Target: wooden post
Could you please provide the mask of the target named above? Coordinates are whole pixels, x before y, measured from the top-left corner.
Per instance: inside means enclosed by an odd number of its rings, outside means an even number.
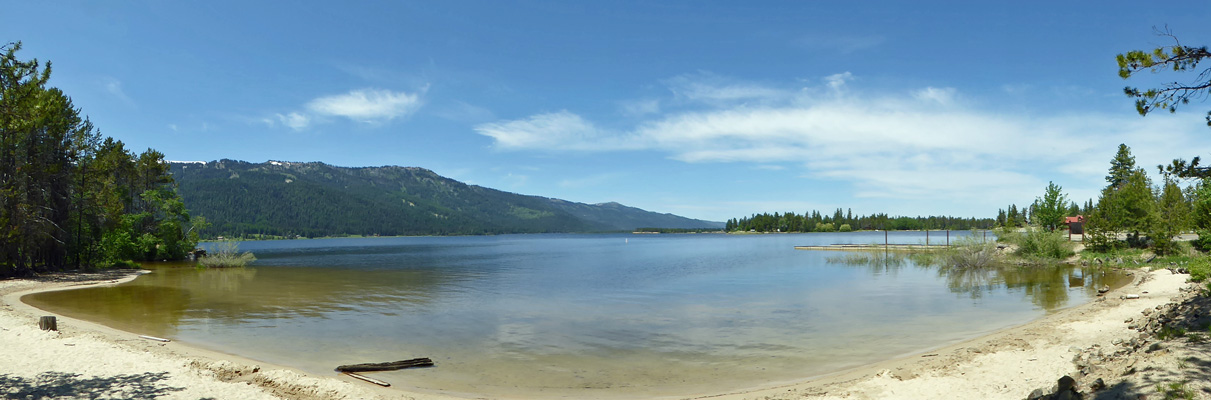
[[[929,230],[928,227],[925,231],[926,235],[926,245],[928,248],[929,244]]]
[[[39,329],[46,331],[57,331],[57,322],[55,316],[42,316],[39,320]]]
[[[885,235],[885,251],[887,250],[888,244],[888,234],[886,229],[884,229]]]
[[[946,232],[946,245],[949,246],[950,244],[950,240],[949,236],[950,231],[948,229]]]

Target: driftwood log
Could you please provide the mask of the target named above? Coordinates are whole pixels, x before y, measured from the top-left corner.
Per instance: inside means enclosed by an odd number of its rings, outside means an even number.
[[[430,367],[434,365],[433,361],[428,358],[417,358],[415,359],[381,363],[371,363],[347,365],[343,365],[336,367],[336,371],[341,372],[365,372],[382,371],[397,370],[406,368],[421,367]]]
[[[388,382],[368,377],[356,373],[350,372],[344,372],[344,374],[357,379],[385,387],[389,387],[392,386]]]

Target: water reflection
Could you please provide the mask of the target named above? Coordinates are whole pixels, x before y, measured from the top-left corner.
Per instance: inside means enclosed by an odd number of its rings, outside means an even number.
[[[1068,306],[1075,291],[1086,297],[1095,296],[1098,289],[1105,286],[1118,287],[1130,282],[1130,276],[1116,270],[1063,264],[1021,266],[1008,264],[994,264],[978,267],[959,267],[948,262],[944,256],[928,253],[912,253],[875,251],[853,253],[826,258],[829,263],[865,268],[873,275],[893,274],[900,269],[908,267],[934,269],[945,282],[948,289],[953,293],[965,295],[972,299],[981,299],[990,294],[1001,292],[1021,292],[1037,307],[1050,311]]]
[[[440,293],[449,292],[440,287],[454,284],[460,279],[458,274],[442,274],[430,269],[351,271],[337,271],[327,268],[294,267],[197,269],[187,266],[161,266],[152,273],[123,285],[41,293],[25,296],[22,300],[37,307],[75,317],[92,319],[124,329],[168,335],[176,333],[177,327],[188,321],[233,324],[245,321],[302,318],[326,318],[332,315],[353,311],[386,315],[425,307]]]

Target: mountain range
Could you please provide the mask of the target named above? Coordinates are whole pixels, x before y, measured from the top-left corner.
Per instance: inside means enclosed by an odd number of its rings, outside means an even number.
[[[725,223],[699,220],[648,211],[615,203],[586,204],[550,198],[512,193],[464,183],[444,177],[424,168],[391,166],[375,167],[340,167],[317,162],[291,162],[273,161],[258,163],[224,159],[210,162],[170,162],[170,168],[182,198],[193,216],[203,216],[210,224],[203,235],[242,237],[252,235],[297,236],[307,237],[353,235],[461,235],[523,233],[564,233],[630,231],[640,228],[693,229],[722,229]]]

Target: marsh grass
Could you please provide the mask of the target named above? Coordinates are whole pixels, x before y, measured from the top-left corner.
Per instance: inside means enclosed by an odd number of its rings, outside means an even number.
[[[256,260],[255,256],[250,252],[239,253],[238,242],[232,241],[225,241],[214,244],[213,252],[198,260],[198,266],[206,268],[223,268],[244,267],[249,263]]]

